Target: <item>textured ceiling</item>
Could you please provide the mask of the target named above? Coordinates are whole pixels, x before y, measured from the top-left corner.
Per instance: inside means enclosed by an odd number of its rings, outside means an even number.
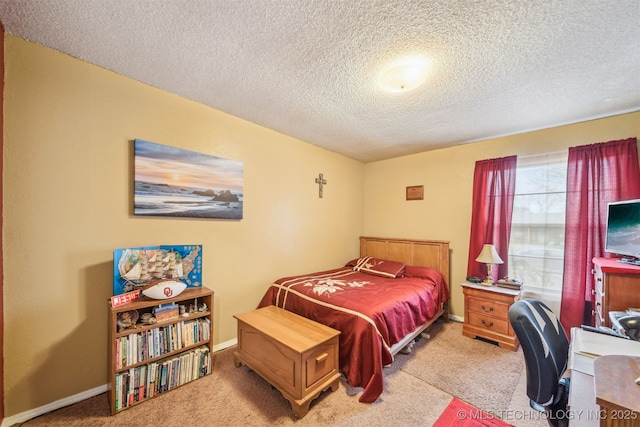
[[[291,136],[364,162],[385,159],[484,139],[640,110],[640,0],[494,0],[490,1],[434,0],[343,0],[0,0],[0,15],[6,32]],[[377,85],[378,74],[389,61],[407,54],[427,55],[433,64],[427,82],[415,91],[402,94],[385,93]]]

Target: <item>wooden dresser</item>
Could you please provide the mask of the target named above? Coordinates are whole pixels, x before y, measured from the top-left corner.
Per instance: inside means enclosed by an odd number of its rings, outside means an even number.
[[[463,335],[472,338],[480,337],[495,342],[504,348],[514,351],[519,347],[519,342],[509,321],[508,312],[511,305],[520,298],[520,291],[494,286],[487,286],[466,282],[462,284],[464,296],[464,313]]]
[[[595,306],[593,311],[596,326],[604,326],[611,327],[611,322],[609,318],[609,312],[614,311],[625,311],[629,308],[640,308],[640,266],[622,263],[613,258],[607,258],[597,257],[592,259],[594,266],[593,272],[595,283],[593,292],[595,299]]]
[[[300,419],[308,413],[310,403],[324,390],[330,388],[335,392],[339,386],[339,331],[274,306],[267,306],[251,312],[235,315],[238,322],[238,345],[234,357],[235,366],[247,365],[282,393],[285,398],[290,401],[294,414]]]

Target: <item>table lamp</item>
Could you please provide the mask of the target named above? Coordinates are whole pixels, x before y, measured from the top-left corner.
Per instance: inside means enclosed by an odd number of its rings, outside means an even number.
[[[482,283],[482,285],[487,286],[493,286],[492,273],[492,264],[503,264],[504,262],[499,255],[496,250],[495,246],[492,244],[484,244],[481,252],[475,260],[476,261],[481,263],[485,263],[487,267],[487,274],[486,278]]]

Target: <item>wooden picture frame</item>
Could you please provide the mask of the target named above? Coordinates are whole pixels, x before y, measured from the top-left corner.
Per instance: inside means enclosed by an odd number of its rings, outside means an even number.
[[[407,186],[406,189],[406,200],[423,200],[424,198],[424,187],[421,185],[417,186]]]

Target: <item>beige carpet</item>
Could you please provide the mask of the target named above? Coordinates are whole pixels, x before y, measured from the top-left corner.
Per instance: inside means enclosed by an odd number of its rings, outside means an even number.
[[[214,374],[110,417],[106,393],[20,424],[26,427],[49,426],[177,426],[184,427],[193,425],[256,426],[276,425],[281,426],[405,426],[431,426],[451,401],[453,391],[471,397],[458,397],[469,402],[468,398],[483,402],[476,397],[490,392],[489,387],[499,388],[501,392],[490,396],[502,405],[508,394],[519,395],[510,402],[507,415],[516,414],[508,423],[521,427],[544,427],[547,423],[540,419],[533,420],[524,391],[524,371],[520,364],[520,372],[510,373],[501,365],[496,367],[496,361],[522,358],[521,352],[513,353],[486,343],[462,337],[460,323],[434,324],[431,340],[421,340],[410,355],[398,355],[394,364],[385,369],[385,391],[373,405],[358,402],[359,395],[343,383],[336,392],[326,392],[313,402],[307,415],[299,421],[293,414],[289,404],[279,392],[246,367],[235,368],[233,364],[233,348],[215,353]],[[426,372],[441,370],[448,374],[441,379],[431,379]],[[436,381],[443,381],[456,386],[452,388]],[[458,371],[469,373],[458,376]]]
[[[459,333],[440,333],[441,325],[434,326],[433,334],[436,339],[419,341],[414,348],[415,353],[401,369],[406,372],[478,408],[489,412],[500,413],[507,410],[524,365],[524,358],[521,351],[513,352],[505,350],[495,345],[478,340],[472,340]]]

